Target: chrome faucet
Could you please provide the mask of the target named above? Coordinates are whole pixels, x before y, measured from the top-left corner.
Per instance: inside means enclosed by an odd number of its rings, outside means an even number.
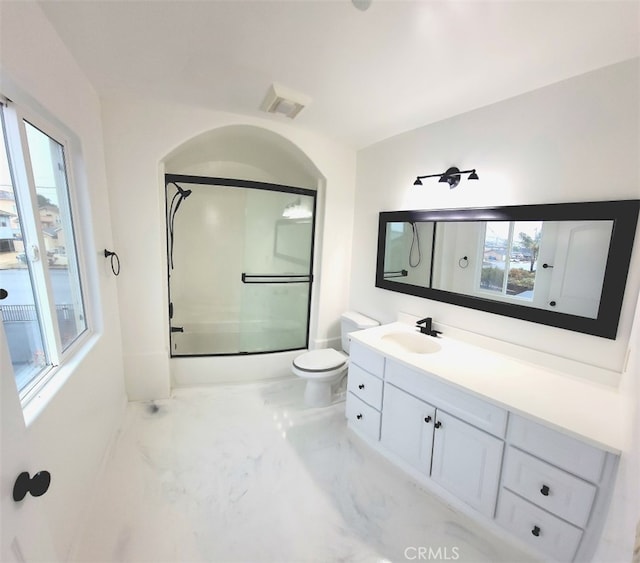
[[[432,328],[432,317],[427,317],[416,322],[416,326],[420,331],[423,334],[431,336],[436,337],[442,332]]]

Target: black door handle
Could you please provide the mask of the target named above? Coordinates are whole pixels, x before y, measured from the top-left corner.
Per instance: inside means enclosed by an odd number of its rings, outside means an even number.
[[[8,295],[8,293],[6,289],[2,288],[0,288],[0,300],[4,300]]]
[[[544,496],[549,496],[550,490],[549,486],[545,485],[543,485],[540,491],[540,493]]]
[[[17,478],[14,484],[13,493],[13,500],[17,502],[22,501],[28,493],[35,497],[41,496],[46,493],[50,485],[51,479],[51,474],[47,471],[41,471],[30,477],[28,472],[22,472]]]

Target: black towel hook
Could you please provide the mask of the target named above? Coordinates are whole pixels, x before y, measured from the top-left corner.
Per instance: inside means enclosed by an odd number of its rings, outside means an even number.
[[[110,257],[110,263],[112,271],[115,276],[118,276],[120,272],[120,261],[118,256],[115,252],[104,249],[104,257],[106,258]]]

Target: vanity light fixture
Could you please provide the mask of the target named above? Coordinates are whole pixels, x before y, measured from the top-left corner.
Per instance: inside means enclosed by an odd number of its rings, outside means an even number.
[[[447,169],[446,171],[442,173],[421,176],[417,176],[414,185],[423,185],[422,180],[426,178],[439,177],[439,182],[445,182],[449,184],[450,189],[455,188],[459,183],[462,174],[469,174],[468,179],[471,180],[478,180],[479,178],[475,169],[465,170],[461,171],[455,166]]]

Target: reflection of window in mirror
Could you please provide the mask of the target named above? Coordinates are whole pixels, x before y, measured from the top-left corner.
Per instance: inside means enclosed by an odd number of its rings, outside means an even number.
[[[612,221],[504,221],[500,222],[485,222],[480,234],[481,243],[478,248],[477,263],[473,293],[498,300],[526,303],[534,307],[592,318],[597,318],[613,223]]]
[[[506,222],[485,222],[483,241],[477,263],[479,267],[477,288],[482,292],[488,292],[495,296],[500,296],[507,299],[512,298],[533,301],[536,278],[537,263],[542,235],[542,221],[508,221]]]

